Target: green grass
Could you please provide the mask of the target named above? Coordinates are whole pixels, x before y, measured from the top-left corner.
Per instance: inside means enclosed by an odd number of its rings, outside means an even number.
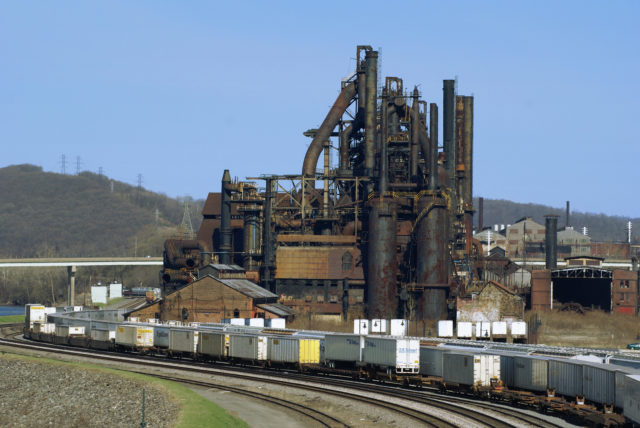
[[[9,315],[5,316],[0,316],[0,324],[24,322],[25,320],[25,315]]]
[[[179,383],[131,372],[99,366],[94,364],[70,362],[8,353],[3,352],[3,356],[31,360],[42,363],[67,365],[89,370],[99,371],[137,380],[142,382],[159,384],[177,400],[180,406],[180,414],[175,428],[203,428],[214,427],[247,428],[248,426],[245,422],[232,416],[223,408],[209,401],[187,387]]]
[[[126,299],[124,298],[126,297],[118,297],[120,298],[108,299],[108,301],[106,304],[102,303],[98,303],[92,304],[95,306],[101,309],[105,307],[105,306],[109,306],[120,302]]]

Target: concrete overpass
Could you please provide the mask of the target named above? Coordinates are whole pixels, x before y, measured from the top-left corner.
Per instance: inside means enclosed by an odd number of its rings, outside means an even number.
[[[75,275],[78,266],[163,266],[163,257],[97,257],[95,258],[36,258],[14,259],[0,259],[0,268],[25,268],[48,267],[67,267],[68,277],[68,306],[74,306],[75,284]]]

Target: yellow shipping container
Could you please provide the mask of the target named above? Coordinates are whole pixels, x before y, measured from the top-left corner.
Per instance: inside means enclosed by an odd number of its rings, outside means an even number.
[[[320,341],[316,339],[300,339],[299,344],[299,360],[300,364],[319,364],[320,360]]]

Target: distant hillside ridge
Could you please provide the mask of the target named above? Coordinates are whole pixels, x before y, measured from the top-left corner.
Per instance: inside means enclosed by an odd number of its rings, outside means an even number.
[[[76,175],[61,174],[43,171],[41,167],[25,164],[0,168],[0,258],[52,257],[139,256],[161,256],[163,242],[168,236],[175,235],[184,215],[183,199],[176,199],[86,171]],[[191,201],[191,221],[196,232],[201,220],[202,200]]]
[[[558,228],[565,227],[566,208],[557,208],[535,203],[518,203],[505,200],[484,198],[483,207],[484,207],[483,222],[485,227],[492,226],[496,224],[512,224],[524,217],[530,217],[535,221],[543,225],[545,224],[545,215],[550,214],[558,215]],[[617,216],[570,211],[570,224],[575,230],[582,232],[583,227],[588,227],[588,234],[594,241],[605,242],[627,242],[627,222],[632,220],[632,243],[640,243],[640,219]],[[474,215],[474,228],[478,226],[478,198],[474,198],[474,207],[477,211]]]

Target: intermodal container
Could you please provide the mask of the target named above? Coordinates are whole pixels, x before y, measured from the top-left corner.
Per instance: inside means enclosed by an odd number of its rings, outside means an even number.
[[[267,337],[268,349],[268,359],[273,362],[278,363],[297,363],[299,360],[299,338],[295,337]]]
[[[446,383],[451,383],[463,385],[471,387],[476,386],[482,386],[487,387],[491,385],[491,381],[500,379],[500,356],[494,355],[473,354],[456,352],[447,352],[443,354],[443,381]]]
[[[56,336],[64,337],[69,336],[76,336],[85,334],[85,330],[84,326],[73,326],[59,325],[55,327],[55,332]]]
[[[171,327],[167,325],[162,325],[158,324],[153,326],[154,332],[154,346],[158,348],[167,349],[169,348],[169,334]]]
[[[471,322],[458,322],[457,325],[457,337],[460,338],[472,338],[473,331],[472,324]]]
[[[640,375],[627,375],[625,378],[625,394],[623,398],[623,409],[625,418],[632,423],[636,424],[640,424]]]
[[[267,340],[265,336],[235,334],[231,334],[229,337],[229,357],[238,359],[249,360],[267,360]]]
[[[526,355],[528,356],[514,356],[513,360],[514,380],[513,385],[517,388],[534,391],[546,392],[548,384],[548,359],[540,357]]]
[[[615,372],[616,366],[602,364],[588,363],[583,362],[583,392],[585,399],[598,404],[614,405],[615,401]]]
[[[420,373],[424,376],[442,377],[443,361],[443,356],[444,350],[437,347],[425,346],[420,346]]]
[[[182,353],[194,353],[197,351],[198,331],[194,329],[178,328],[171,328],[169,332],[169,349],[171,352]]]
[[[221,359],[226,356],[225,347],[226,342],[224,333],[211,331],[200,331],[198,338],[198,352],[203,355],[212,357],[216,359]]]
[[[300,338],[299,341],[299,364],[319,364],[321,360],[321,339],[304,339]]]
[[[116,344],[122,345],[135,348],[148,348],[154,346],[154,327],[145,325],[132,325],[122,324],[117,326],[115,340]]]
[[[328,333],[325,337],[325,360],[330,361],[336,361],[359,362],[362,360],[362,349],[364,346],[364,336],[356,335],[333,333]]]
[[[580,362],[557,360],[550,359],[548,365],[548,388],[556,390],[556,394],[562,395],[573,398],[582,394],[582,384],[583,380],[582,365]]]
[[[620,366],[616,368],[615,375],[615,400],[614,404],[616,408],[622,409],[624,406],[624,396],[628,393],[627,388],[627,383],[626,379],[628,375],[638,374],[637,370],[626,367]]]
[[[362,362],[384,368],[389,368],[398,373],[419,373],[419,363],[420,349],[419,340],[415,339],[387,337],[380,337],[366,336],[364,342],[364,347],[362,351]]]

